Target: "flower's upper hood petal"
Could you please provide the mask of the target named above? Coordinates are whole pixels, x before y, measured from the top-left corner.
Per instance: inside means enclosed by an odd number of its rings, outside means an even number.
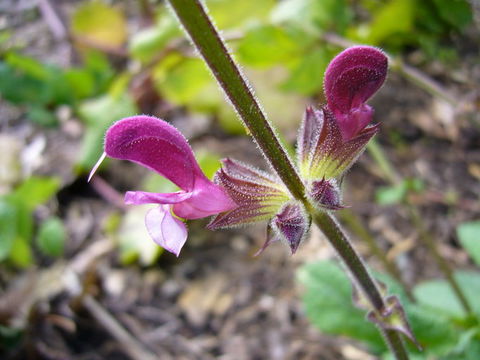
[[[378,49],[368,46],[355,46],[345,50],[335,57],[330,63],[325,73],[324,87],[328,105],[331,110],[335,112],[348,113],[351,109],[359,107],[375,93],[382,85],[386,77],[388,65],[388,60],[384,53]]]
[[[107,130],[105,141],[105,152],[110,157],[125,160],[130,160],[157,172],[171,181],[185,191],[189,192],[193,190],[197,178],[206,179],[198,166],[191,148],[182,134],[175,127],[157,118],[143,115],[130,117],[117,122]]]

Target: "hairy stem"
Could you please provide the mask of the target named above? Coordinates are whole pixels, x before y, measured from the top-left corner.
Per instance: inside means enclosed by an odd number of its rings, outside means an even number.
[[[367,268],[349,241],[348,238],[332,215],[326,212],[321,212],[314,209],[310,209],[313,219],[316,224],[322,231],[336,251],[338,255],[352,276],[357,286],[359,286],[376,313],[382,314],[385,309],[385,303],[373,277],[370,274]],[[380,329],[390,349],[398,360],[405,360],[409,358],[399,332],[386,329]]]
[[[261,108],[256,100],[252,90],[231,56],[220,36],[207,14],[201,2],[197,0],[169,0],[172,7],[191,39],[229,99],[242,120],[259,146],[261,150],[281,179],[295,198],[305,201],[305,192],[303,184],[296,170]]]
[[[282,146],[256,99],[249,85],[230,55],[226,47],[199,0],[169,0],[170,5],[210,69],[267,159],[294,197],[303,203],[311,214],[314,220],[332,244],[371,304],[374,311],[381,314],[385,307],[383,299],[373,279],[360,258],[353,248],[333,217],[327,213],[319,212],[306,200],[304,185],[287,153]],[[386,330],[382,332],[388,345],[398,360],[408,360],[408,356],[401,338],[398,332]]]

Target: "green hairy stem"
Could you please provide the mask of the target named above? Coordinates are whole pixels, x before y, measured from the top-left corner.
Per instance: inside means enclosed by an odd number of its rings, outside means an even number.
[[[257,101],[250,87],[229,53],[225,45],[202,4],[199,0],[169,0],[170,5],[201,55],[231,102],[233,106],[257,143],[270,164],[277,173],[294,198],[302,202],[316,224],[322,231],[335,249],[350,272],[354,281],[362,291],[368,300],[374,312],[381,315],[386,306],[375,281],[333,216],[329,213],[317,211],[306,198],[304,185],[287,153],[281,145],[278,138]],[[391,351],[397,360],[408,360],[408,354],[405,349],[401,336],[397,331],[380,329]]]

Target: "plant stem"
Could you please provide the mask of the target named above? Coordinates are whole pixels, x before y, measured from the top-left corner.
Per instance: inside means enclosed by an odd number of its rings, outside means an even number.
[[[334,248],[352,276],[357,285],[360,287],[375,311],[380,314],[385,310],[385,303],[375,281],[349,241],[347,237],[336,220],[331,214],[313,209],[309,209],[316,224],[321,230]],[[399,333],[395,331],[386,329],[380,329],[390,349],[398,360],[408,360],[409,357]]]
[[[316,223],[337,251],[357,283],[365,294],[372,306],[374,311],[381,315],[385,309],[385,304],[374,280],[333,217],[327,213],[318,211],[306,200],[304,185],[287,153],[282,147],[278,139],[245,79],[230,55],[226,47],[199,0],[168,0],[177,16],[210,69],[267,159],[294,197],[305,205]],[[388,345],[398,360],[408,360],[408,356],[399,333],[391,330],[382,331]]]
[[[196,0],[169,0],[170,4],[193,42],[234,107],[240,117],[259,146],[264,155],[268,159],[276,159],[269,162],[294,197],[305,201],[305,190],[302,182],[288,155],[281,145],[279,140],[256,99],[251,88],[234,61],[200,1]]]

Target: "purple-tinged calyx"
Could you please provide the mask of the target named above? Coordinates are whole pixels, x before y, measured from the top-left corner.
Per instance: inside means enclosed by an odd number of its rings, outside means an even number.
[[[257,254],[261,253],[265,248],[273,242],[280,240],[288,244],[293,255],[309,230],[311,221],[302,204],[292,199],[286,188],[279,179],[265,172],[231,159],[224,159],[222,168],[216,174],[215,181],[223,187],[231,198],[238,204],[237,208],[216,215],[208,226],[211,229],[225,228],[264,221],[268,221],[267,230],[267,240]]]
[[[235,208],[216,215],[208,226],[208,228],[213,229],[225,228],[249,224],[271,219],[275,215],[285,202],[289,200],[290,196],[287,190],[280,180],[270,174],[235,160],[229,159],[224,159],[222,168],[217,172],[214,181],[227,191],[228,196],[239,206]]]
[[[325,107],[318,109],[310,107],[306,109],[297,140],[297,159],[301,174],[308,182],[333,179],[338,177],[346,171],[355,161],[364,149],[369,140],[375,135],[378,130],[377,125],[367,127],[358,132],[356,136],[346,141],[343,140],[340,129],[336,120],[332,113]]]
[[[311,187],[310,195],[314,202],[324,208],[330,210],[336,210],[344,208],[342,204],[341,197],[341,193],[334,179],[328,180],[323,179],[321,180],[312,182]]]
[[[307,192],[315,205],[323,208],[332,210],[342,208],[340,191],[335,179],[341,176],[356,160],[363,151],[367,143],[379,131],[376,125],[367,127],[358,132],[356,136],[346,141],[342,137],[340,129],[334,115],[325,107],[318,110],[310,107],[306,109],[297,140],[297,159],[301,174],[307,186]]]
[[[132,161],[158,173],[176,184],[182,190],[172,193],[153,193],[138,191],[128,191],[125,196],[125,203],[130,204],[144,204],[151,203],[160,205],[148,212],[145,219],[146,227],[154,241],[159,245],[178,256],[187,238],[187,229],[185,223],[180,219],[198,219],[236,208],[237,204],[233,201],[219,185],[212,182],[202,172],[187,141],[177,129],[164,121],[154,117],[141,115],[128,118],[118,121],[108,129],[105,138],[105,155],[113,158]],[[98,166],[94,166],[91,176]]]
[[[386,77],[388,65],[388,59],[382,51],[376,48],[368,46],[354,46],[343,51],[332,60],[326,70],[324,80],[324,88],[328,107],[332,112],[337,120],[343,139],[346,141],[354,137],[371,122],[374,110],[370,106],[365,103],[382,85]]]
[[[296,252],[300,244],[305,238],[310,228],[311,223],[311,219],[305,210],[302,204],[296,201],[291,201],[284,205],[271,221],[271,226],[277,238],[287,243],[293,255]]]

